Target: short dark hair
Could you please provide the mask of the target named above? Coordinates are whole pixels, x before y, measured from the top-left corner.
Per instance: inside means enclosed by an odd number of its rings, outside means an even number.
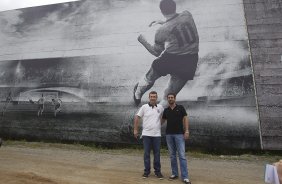
[[[156,94],[157,96],[157,92],[156,91],[152,91],[149,93],[149,97],[151,94]]]
[[[162,14],[167,15],[172,14],[176,12],[176,2],[175,4],[174,0],[161,0],[159,6],[162,13]]]
[[[168,93],[167,96],[168,99],[168,96],[173,95],[171,96],[175,96],[173,97],[176,98],[176,94],[174,93]]]

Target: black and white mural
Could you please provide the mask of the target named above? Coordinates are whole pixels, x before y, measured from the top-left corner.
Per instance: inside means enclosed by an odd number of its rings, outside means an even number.
[[[133,93],[135,85],[144,79],[156,57],[146,50],[140,42],[140,33],[153,45],[155,41],[155,33],[166,23],[149,25],[152,21],[165,20],[159,8],[159,0],[83,0],[78,2],[74,2],[8,11],[0,13],[0,134],[6,137],[15,138],[106,142],[135,143],[132,132],[133,117],[138,108],[133,99]],[[245,148],[260,148],[259,127],[247,34],[243,8],[242,0],[234,0],[230,1],[222,0],[176,0],[177,12],[182,13],[188,10],[193,17],[199,39],[199,59],[194,76],[182,85],[177,96],[178,103],[184,105],[189,114],[191,138],[188,144],[197,146]],[[158,78],[150,89],[158,92],[161,102],[167,86],[173,76],[167,75]],[[147,103],[148,98],[148,91],[143,93],[141,104]],[[183,39],[193,39],[190,34],[180,33]]]

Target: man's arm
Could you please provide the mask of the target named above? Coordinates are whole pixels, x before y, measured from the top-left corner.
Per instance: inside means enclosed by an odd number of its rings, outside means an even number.
[[[162,118],[161,120],[161,124],[164,124],[166,121],[166,119]]]
[[[189,137],[189,123],[188,118],[189,117],[185,116],[183,118],[183,124],[185,132],[184,133],[184,138],[187,140]]]
[[[161,54],[164,49],[161,45],[155,44],[154,46],[150,44],[142,34],[141,33],[138,37],[138,41],[153,55],[157,57]]]
[[[161,124],[164,124],[167,119],[166,112],[166,108],[163,112],[162,116],[160,117],[162,117],[161,120]]]
[[[134,136],[137,140],[138,136],[138,130],[140,118],[138,115],[135,115],[134,122]]]

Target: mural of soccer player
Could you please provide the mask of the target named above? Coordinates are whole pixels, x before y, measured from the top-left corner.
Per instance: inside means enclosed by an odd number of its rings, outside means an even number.
[[[182,13],[176,13],[176,3],[172,0],[161,0],[159,6],[162,13],[166,20],[164,21],[153,21],[149,26],[161,24],[161,27],[155,32],[155,41],[154,45],[151,45],[142,34],[138,37],[138,41],[153,55],[157,57],[153,62],[149,71],[145,74],[144,78],[137,83],[134,87],[134,92],[133,96],[135,104],[138,106],[141,102],[142,95],[152,87],[157,79],[161,77],[170,74],[170,78],[162,99],[161,104],[166,105],[166,95],[169,93],[177,94],[184,86],[188,80],[193,80],[197,66],[198,61],[199,43],[199,39],[198,32],[191,13],[187,11],[183,11]]]
[[[54,104],[54,117],[56,117],[57,113],[61,111],[61,109],[62,101],[59,99],[58,98],[56,99],[53,98],[52,101],[53,106]]]
[[[38,102],[38,110],[37,114],[38,118],[40,115],[41,117],[44,110],[44,106],[45,100],[43,93],[42,95],[37,102]]]
[[[8,95],[6,98],[5,103],[2,110],[2,116],[4,116],[4,115],[7,110],[9,104],[12,100],[12,94],[10,91]]]

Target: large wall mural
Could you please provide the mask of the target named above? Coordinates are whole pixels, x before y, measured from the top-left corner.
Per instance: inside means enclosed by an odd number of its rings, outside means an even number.
[[[141,33],[152,43],[154,43],[154,35],[161,25],[148,26],[152,21],[164,19],[159,9],[159,0],[84,0],[84,1],[59,4],[8,11],[0,13],[0,107],[1,111],[0,124],[0,135],[13,138],[67,140],[130,143],[135,143],[132,132],[133,117],[138,108],[135,104],[133,98],[133,91],[135,84],[143,78],[156,57],[151,54],[138,42],[137,38]],[[259,127],[249,49],[242,0],[227,1],[223,0],[214,1],[210,0],[176,0],[178,13],[188,10],[193,16],[199,37],[199,60],[194,78],[186,83],[177,96],[179,103],[185,106],[189,114],[191,137],[189,144],[196,146],[246,148],[260,148]],[[158,79],[150,90],[158,91],[161,100],[170,77],[168,75]],[[148,91],[142,97],[141,105],[147,102]]]

